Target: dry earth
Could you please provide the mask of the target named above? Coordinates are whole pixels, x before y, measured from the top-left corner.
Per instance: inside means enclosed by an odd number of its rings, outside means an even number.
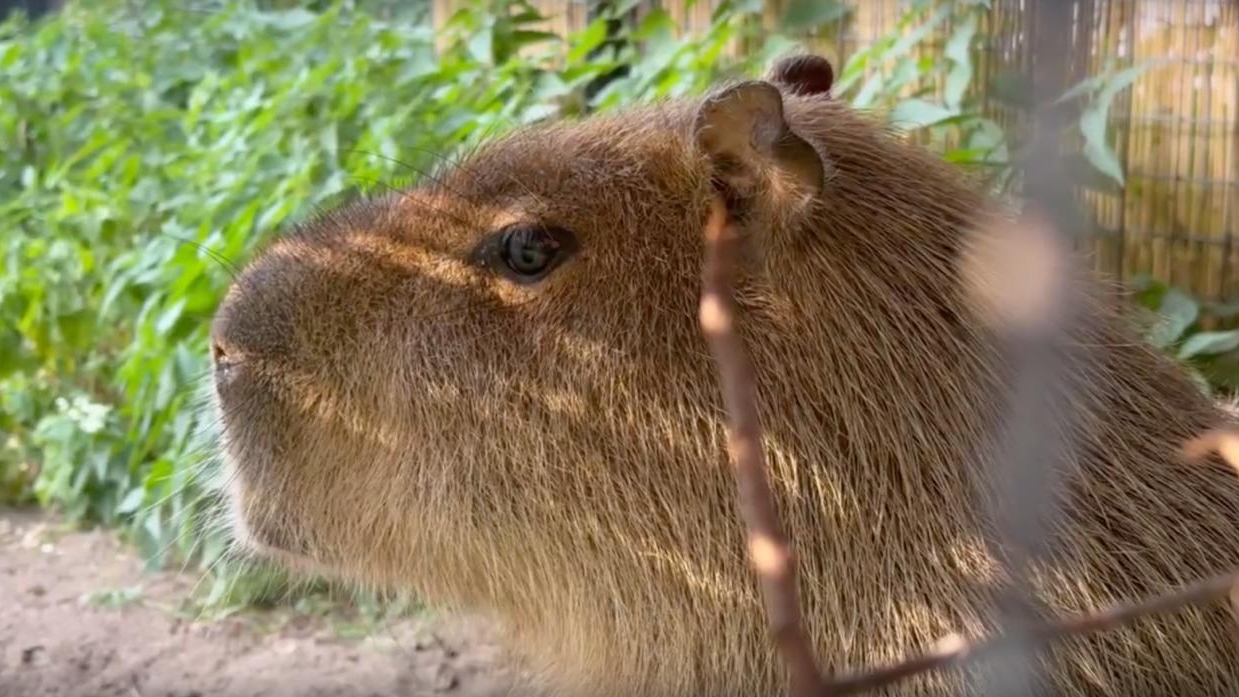
[[[288,609],[244,613],[208,622],[200,614],[179,612],[198,579],[190,574],[144,572],[140,561],[106,531],[69,531],[46,514],[0,509],[0,697],[482,697],[504,695],[504,672],[492,634],[484,622],[468,620],[444,621],[429,617],[387,622],[355,640],[341,630],[350,620],[345,610],[299,612]]]

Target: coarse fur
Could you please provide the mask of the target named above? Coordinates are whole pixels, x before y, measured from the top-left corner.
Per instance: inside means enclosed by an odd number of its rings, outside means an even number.
[[[696,317],[711,170],[689,133],[700,100],[691,99],[519,130],[487,144],[461,163],[415,189],[342,207],[279,239],[246,268],[220,308],[213,329],[218,367],[216,391],[235,533],[244,545],[285,562],[364,583],[412,590],[432,605],[493,614],[538,678],[529,687],[565,695],[773,695],[784,685],[745,550],[727,458],[718,384]],[[759,192],[744,252],[741,329],[756,365],[773,482],[783,523],[798,553],[806,625],[820,656],[837,669],[854,670],[902,658],[955,631],[973,634],[990,629],[1004,558],[980,505],[1004,403],[1004,374],[996,342],[962,289],[960,262],[968,250],[967,234],[993,206],[948,166],[819,90],[783,90],[787,124],[823,158],[825,186],[809,205],[792,205],[775,186]],[[1074,396],[1070,428],[1076,447],[1061,489],[1062,519],[1032,582],[1048,610],[1062,614],[1154,592],[1239,564],[1239,484],[1223,465],[1183,463],[1176,448],[1227,418],[1178,367],[1140,340],[1108,286],[1090,280],[1088,303],[1072,327]],[[1063,643],[1046,655],[1054,695],[1215,695],[1239,685],[1239,664],[1225,607],[1218,604]],[[478,241],[516,220],[552,224],[575,234],[580,251],[538,284],[517,284],[475,263]],[[978,684],[946,670],[899,684],[884,694],[948,696]]]

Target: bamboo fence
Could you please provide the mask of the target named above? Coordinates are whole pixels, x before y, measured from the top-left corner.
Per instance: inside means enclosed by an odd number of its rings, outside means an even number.
[[[1121,68],[1150,59],[1164,61],[1117,97],[1110,111],[1109,130],[1128,183],[1122,190],[1084,193],[1084,199],[1098,229],[1090,244],[1097,269],[1125,282],[1143,274],[1174,285],[1213,302],[1239,302],[1239,247],[1233,243],[1239,232],[1239,0],[1077,0],[1071,40],[1075,50],[1070,62],[1074,80],[1096,73],[1108,63]],[[851,10],[847,18],[802,39],[806,45],[841,65],[855,50],[895,30],[910,0],[844,0]],[[1020,67],[1028,58],[1028,37],[1025,29],[1030,0],[995,0],[982,33],[986,42],[976,56],[977,85],[1001,71]],[[549,17],[545,29],[564,35],[582,28],[592,19],[596,0],[533,0],[533,4]],[[647,0],[640,7],[662,6],[684,33],[694,33],[707,26],[719,0]],[[432,0],[435,20],[447,17],[462,0]],[[1002,124],[1012,118],[996,100],[985,99],[986,110]],[[772,22],[789,0],[766,1],[764,15]],[[952,29],[947,23],[923,45],[933,51]]]

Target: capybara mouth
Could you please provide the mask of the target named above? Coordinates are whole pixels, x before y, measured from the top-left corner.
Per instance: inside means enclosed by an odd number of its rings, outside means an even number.
[[[304,537],[285,527],[256,520],[251,512],[247,510],[247,499],[238,476],[234,470],[230,475],[226,493],[227,527],[234,551],[243,557],[282,564],[292,564],[299,568],[319,564],[314,559]]]
[[[289,533],[273,533],[265,528],[256,532],[245,520],[234,516],[230,528],[232,536],[234,552],[242,559],[284,568],[298,574],[309,576],[322,576],[331,574],[334,569],[312,555],[308,546],[302,543],[301,539]]]

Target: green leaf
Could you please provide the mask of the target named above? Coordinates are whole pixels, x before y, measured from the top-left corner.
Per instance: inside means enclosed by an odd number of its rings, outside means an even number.
[[[953,64],[944,89],[944,104],[957,109],[971,80],[973,72],[971,56],[971,44],[977,30],[976,15],[968,14],[963,22],[955,28],[944,49],[944,54]]]
[[[1122,70],[1118,71],[1107,77],[1103,82],[1103,86],[1097,99],[1109,104],[1118,93],[1130,86],[1138,79],[1153,68],[1166,63],[1166,59],[1147,60]]]
[[[644,0],[617,0],[609,5],[610,13],[615,16],[621,16],[636,9]]]
[[[21,368],[23,364],[22,355],[22,338],[20,333],[6,326],[0,326],[0,379],[4,378]]]
[[[548,41],[553,42],[559,42],[563,40],[561,36],[553,32],[529,30],[518,30],[511,33],[511,38],[518,47],[522,47]]]
[[[1090,190],[1103,193],[1114,194],[1120,193],[1123,188],[1119,180],[1108,174],[1104,174],[1098,166],[1083,154],[1071,154],[1063,158],[1064,168],[1074,184]],[[1117,165],[1110,163],[1112,167]]]
[[[57,318],[57,323],[61,339],[67,348],[78,350],[88,345],[92,337],[96,318],[89,310],[84,309],[64,314]]]
[[[997,72],[990,80],[987,97],[1005,106],[1023,111],[1031,109],[1035,106],[1032,96],[1032,85],[1027,76],[1022,73],[1010,70]]]
[[[1084,155],[1098,170],[1114,180],[1121,187],[1126,184],[1120,160],[1107,143],[1106,134],[1110,107],[1115,96],[1160,61],[1147,61],[1117,72],[1098,82],[1086,80],[1067,94],[1074,95],[1087,87],[1095,89],[1099,83],[1100,88],[1096,97],[1080,117],[1079,124],[1080,131],[1085,139]]]
[[[1178,352],[1179,358],[1185,360],[1200,356],[1211,356],[1230,352],[1239,349],[1239,329],[1229,331],[1216,331],[1200,332],[1193,334],[1184,340]]]
[[[732,0],[732,2],[720,2],[718,6],[711,16],[712,22],[716,23],[728,18],[728,12],[729,9],[737,13],[744,14],[760,13],[763,8],[763,4],[762,0]],[[690,6],[701,0],[687,0]]]
[[[1008,166],[1007,161],[995,161],[992,157],[992,150],[988,148],[956,148],[947,150],[942,157],[948,162],[959,164],[986,166],[1004,168]]]
[[[1154,346],[1164,349],[1176,342],[1196,320],[1199,314],[1199,304],[1189,296],[1181,291],[1172,288],[1166,290],[1162,297],[1158,312],[1161,318],[1161,322],[1151,333],[1149,339]]]
[[[1211,399],[1214,397],[1214,393],[1213,386],[1210,381],[1200,370],[1190,367],[1188,367],[1187,371],[1190,378],[1197,386],[1205,397]]]
[[[1163,282],[1152,277],[1146,272],[1142,272],[1133,275],[1127,284],[1136,294],[1135,299],[1139,305],[1149,310],[1155,311],[1160,307],[1162,299],[1168,290],[1168,286]]]
[[[1231,352],[1211,357],[1206,361],[1188,366],[1200,370],[1206,377],[1210,384],[1231,391],[1239,390],[1239,354]]]
[[[815,29],[824,24],[835,22],[846,16],[851,12],[851,8],[846,4],[837,0],[792,0],[781,15],[781,25],[785,30],[796,32]]]
[[[1209,302],[1206,307],[1206,311],[1212,316],[1224,320],[1233,318],[1239,315],[1239,302]]]
[[[1092,75],[1085,78],[1058,97],[1055,101],[1061,103],[1073,100],[1096,91],[1105,81],[1106,75]]]
[[[142,487],[136,487],[127,494],[116,507],[116,514],[125,515],[136,512],[146,498],[146,489]]]
[[[491,26],[486,26],[475,32],[467,44],[468,49],[472,57],[476,60],[485,63],[490,63],[494,61],[495,57],[495,35],[494,30]]]
[[[571,64],[581,61],[593,51],[603,44],[607,37],[608,23],[608,17],[599,17],[593,21],[583,30],[574,35],[572,47],[567,54],[566,61]]]
[[[1099,171],[1112,179],[1121,187],[1126,184],[1121,164],[1117,156],[1106,142],[1107,110],[1094,106],[1089,107],[1079,121],[1080,130],[1086,141],[1083,153],[1090,163]]]
[[[143,491],[152,491],[168,480],[173,476],[173,465],[168,459],[159,459],[152,467],[145,480],[143,487]]]
[[[914,130],[933,125],[958,116],[957,112],[940,105],[923,100],[923,99],[905,99],[897,105],[890,115],[890,120],[896,125],[909,130]]]
[[[167,334],[173,326],[180,318],[186,303],[187,298],[180,298],[174,302],[161,313],[155,322],[155,330],[160,334]]]
[[[951,16],[954,10],[950,3],[946,3],[938,8],[924,23],[917,26],[911,31],[901,37],[886,50],[879,54],[879,60],[886,60],[892,57],[902,56],[915,45],[923,40],[942,23]]]

